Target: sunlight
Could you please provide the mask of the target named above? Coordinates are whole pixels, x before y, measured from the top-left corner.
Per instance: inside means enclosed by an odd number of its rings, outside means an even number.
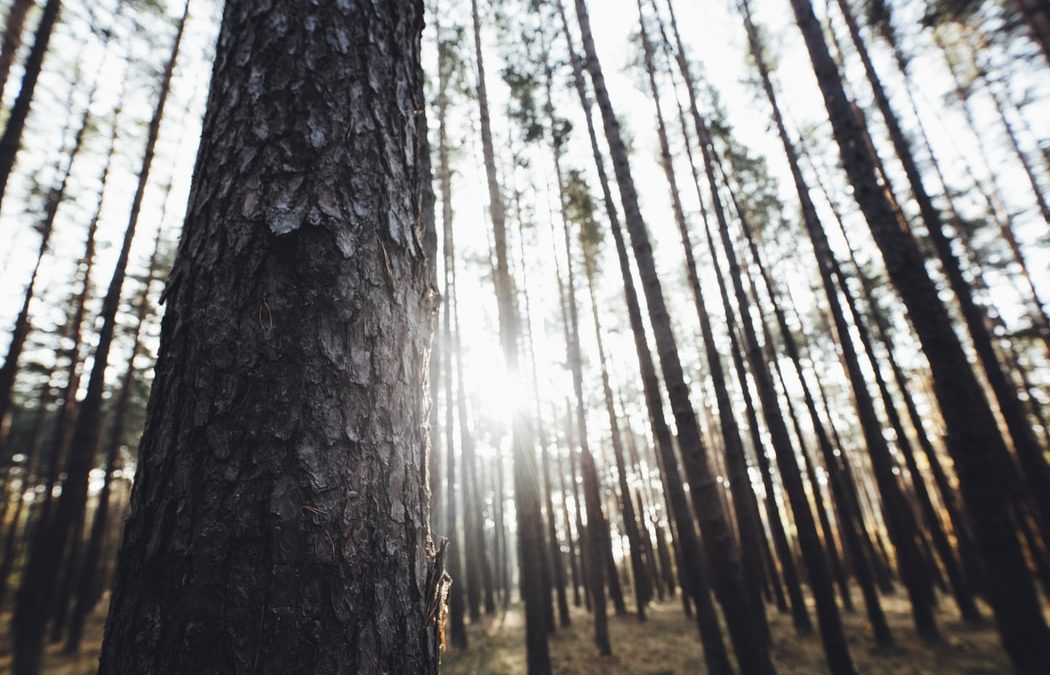
[[[525,411],[531,401],[532,389],[527,379],[522,377],[520,373],[512,373],[508,368],[498,341],[492,340],[474,346],[464,359],[464,378],[469,389],[476,392],[479,415],[497,424],[509,426],[515,414],[519,414]]]

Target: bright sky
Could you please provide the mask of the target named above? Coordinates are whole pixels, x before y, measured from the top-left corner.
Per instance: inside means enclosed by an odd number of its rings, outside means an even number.
[[[156,39],[148,50],[138,38],[113,41],[108,58],[93,41],[83,49],[87,0],[71,1],[56,35],[18,166],[20,179],[11,186],[0,221],[0,326],[12,324],[40,242],[31,218],[19,212],[29,175],[51,176],[61,146],[57,134],[66,123],[69,71],[80,64],[80,85],[73,108],[78,112],[86,102],[86,83],[97,77],[101,85],[92,110],[107,117],[126,80],[130,97],[124,119],[140,123],[133,133],[123,132],[118,145],[120,157],[106,200],[95,279],[96,288],[108,281],[133,190],[160,65],[147,75],[139,62],[162,63],[170,48],[172,28],[155,28]],[[699,379],[699,328],[685,282],[680,242],[671,218],[665,180],[657,162],[655,115],[640,72],[624,70],[637,59],[630,37],[637,29],[637,0],[591,0],[591,11],[597,46],[613,99],[634,149],[632,165],[689,377]],[[507,390],[516,386],[504,372],[496,334],[494,298],[487,268],[489,229],[479,146],[476,141],[476,105],[461,98],[454,113],[454,139],[460,143],[454,182],[460,304],[468,370],[481,415],[495,420],[508,416]],[[188,191],[219,13],[213,0],[195,0],[133,256],[137,268],[143,264],[160,218],[164,183],[173,178],[174,189],[164,223],[170,242],[176,239]],[[749,84],[743,28],[730,2],[675,0],[682,34],[707,79],[718,88],[738,138],[770,160],[791,215],[795,201],[778,139],[770,132],[767,104]],[[534,148],[530,154],[537,191],[527,196],[537,227],[527,235],[528,276],[541,387],[551,393],[542,413],[549,418],[572,388],[566,372],[552,260],[556,250],[565,274],[563,244],[551,242],[548,211],[557,201],[549,153]],[[914,66],[930,134],[957,188],[966,187],[961,156],[980,165],[978,148],[958,112],[937,107],[949,93],[950,79],[927,37],[917,35],[917,18],[926,3],[912,2],[899,9],[896,22],[906,46],[920,54]],[[756,21],[764,27],[779,66],[783,105],[804,129],[824,122],[825,113],[801,39],[784,2],[755,2]],[[52,252],[40,279],[50,304],[60,301],[82,245],[84,228],[91,212],[101,156],[110,130],[105,125],[90,141],[92,151],[73,169],[75,202],[62,206]],[[599,297],[614,381],[623,384],[628,401],[636,399],[636,365],[611,238],[607,238]],[[991,126],[993,169],[1015,211],[1030,206],[1024,176],[1007,151],[989,100],[978,101],[978,120]],[[510,165],[505,88],[499,78],[505,39],[497,36],[490,21],[484,32],[486,64],[501,166]],[[1046,226],[1031,209],[1019,215],[1020,232],[1044,296],[1050,296],[1050,255],[1045,238]],[[590,152],[574,92],[564,89],[556,94],[559,114],[570,118],[576,128],[565,166],[586,170],[597,197]],[[592,413],[591,428],[596,440],[608,432],[599,390],[589,309],[584,303],[580,312]],[[1045,68],[1014,72],[1013,95],[1036,91],[1044,97],[1025,109],[1030,125],[1050,118],[1050,79]],[[713,312],[720,315],[688,171],[682,160],[678,175]],[[803,304],[808,304],[808,278],[798,271],[778,270]],[[445,2],[444,25],[469,22],[469,3]],[[889,86],[900,92],[891,60],[879,44],[876,62]],[[1010,320],[1017,319],[1016,296],[1008,289],[995,294]],[[851,232],[867,257],[875,250],[854,217]],[[14,68],[4,99],[8,106],[14,98],[22,70]],[[856,63],[849,70],[862,101],[869,99]],[[628,403],[636,432],[646,433],[639,407]],[[41,327],[61,322],[62,314],[41,316],[38,302],[36,320]],[[472,69],[473,44],[468,30],[462,53]],[[120,63],[118,49],[133,49],[131,68]],[[434,34],[428,29],[423,38],[432,65]],[[109,376],[117,377],[125,366],[115,354]],[[1022,128],[1022,139],[1029,151],[1035,146],[1032,132]],[[578,299],[586,301],[582,273],[577,270]],[[911,127],[903,95],[893,99]],[[171,18],[181,10],[181,1],[169,0]],[[553,48],[556,56],[565,53],[560,35]],[[1050,131],[1044,122],[1033,131],[1045,138]],[[673,117],[674,99],[666,98],[665,113]],[[509,195],[512,181],[505,170],[501,177]],[[970,195],[962,200],[971,209],[980,206]],[[2,330],[0,346],[7,348],[7,328]],[[724,341],[721,323],[716,319],[716,331]],[[673,146],[682,144],[673,128]],[[827,138],[826,124],[817,135]]]

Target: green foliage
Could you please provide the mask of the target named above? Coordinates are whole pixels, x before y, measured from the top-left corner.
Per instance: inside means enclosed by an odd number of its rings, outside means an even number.
[[[502,77],[510,89],[511,97],[507,112],[510,119],[522,132],[522,140],[526,143],[532,143],[542,138],[544,134],[544,126],[541,120],[539,107],[537,103],[537,91],[539,83],[535,75],[535,69],[527,66],[532,64],[516,64],[509,61],[502,71]]]
[[[566,172],[564,179],[564,192],[565,196],[564,215],[567,221],[579,230],[579,238],[588,270],[593,271],[597,256],[604,234],[596,217],[597,207],[584,174],[579,169],[571,168]]]
[[[728,122],[717,92],[708,85],[706,93],[710,101],[709,107],[710,113],[709,126],[713,140],[721,146],[721,154],[724,160],[724,168],[733,184],[735,194],[749,222],[759,233],[771,227],[778,228],[784,223],[784,207],[780,197],[778,181],[771,172],[764,155],[754,153],[745,145],[735,139],[732,126]]]
[[[465,33],[465,29],[463,25],[456,24],[451,26],[442,26],[437,39],[438,53],[438,65],[440,81],[444,83],[444,95],[469,95],[471,88],[467,75],[467,68],[461,53]]]

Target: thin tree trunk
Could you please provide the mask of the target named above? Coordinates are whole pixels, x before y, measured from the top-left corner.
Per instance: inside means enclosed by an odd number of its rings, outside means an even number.
[[[575,288],[575,277],[571,245],[566,251],[567,268],[564,286],[564,306],[567,311],[566,334],[568,362],[572,376],[575,407],[573,417],[576,423],[576,440],[579,448],[580,470],[583,482],[584,502],[587,518],[588,577],[594,618],[596,644],[603,655],[612,654],[608,633],[605,600],[605,582],[611,586],[615,581],[615,574],[606,574],[606,553],[611,554],[611,542],[607,534],[607,524],[602,508],[600,490],[594,458],[590,448],[585,399],[583,393],[583,379],[577,302]],[[566,204],[563,179],[560,166],[560,150],[556,144],[554,151],[554,164],[563,214]],[[571,241],[566,231],[566,244],[570,245]]]
[[[26,18],[29,11],[35,4],[35,0],[13,0],[8,10],[3,35],[0,39],[0,97],[2,97],[10,71],[22,42],[22,35]]]
[[[92,466],[102,423],[101,410],[106,368],[115,330],[118,310],[132,243],[152,165],[158,136],[184,31],[189,1],[187,1],[178,25],[172,49],[162,75],[160,91],[148,131],[146,145],[128,221],[114,271],[100,310],[100,328],[85,396],[79,405],[65,466],[66,479],[54,515],[41,522],[30,550],[26,575],[20,587],[13,622],[15,635],[14,668],[16,673],[34,673],[38,670],[43,646],[44,628],[69,533],[82,521],[88,491],[88,475]]]
[[[951,320],[923,263],[922,254],[911,234],[901,229],[877,182],[874,164],[863,142],[863,132],[851,110],[839,74],[808,0],[791,0],[794,12],[808,49],[846,169],[858,203],[887,264],[890,277],[901,294],[933,373],[934,386],[948,430],[949,444],[958,468],[963,494],[974,520],[989,569],[988,598],[994,609],[1006,650],[1019,673],[1038,672],[1050,661],[1050,633],[1043,618],[1016,536],[1005,478],[1008,454],[991,410],[951,324]]]
[[[652,47],[645,24],[642,0],[638,0],[639,27],[643,48],[644,63],[655,108],[662,166],[667,181],[674,219],[680,236],[685,257],[686,273],[701,329],[708,371],[714,386],[724,452],[728,468],[728,475],[739,534],[741,563],[753,610],[757,629],[764,633],[762,639],[768,642],[770,638],[761,596],[762,578],[762,562],[760,546],[761,524],[750,494],[752,490],[748,474],[743,445],[728,389],[727,381],[715,340],[710,318],[701,288],[697,266],[674,171],[664,116],[659,100]]]
[[[561,498],[561,508],[563,519],[563,527],[569,550],[569,558],[573,596],[573,606],[581,607],[579,570],[577,560],[576,539],[573,535],[569,514],[568,503],[568,495],[565,483],[565,471],[559,460],[556,467],[556,472],[558,476]],[[566,438],[566,445],[571,448],[571,444]]]
[[[34,37],[34,42],[25,63],[24,72],[19,93],[12,107],[3,133],[0,137],[0,206],[2,204],[18,153],[21,148],[23,134],[32,104],[36,87],[41,72],[51,36],[61,10],[61,0],[46,0]]]
[[[661,365],[677,427],[679,446],[690,485],[692,498],[702,530],[715,591],[718,596],[741,670],[757,673],[774,672],[767,645],[759,627],[757,614],[763,607],[753,607],[740,570],[739,557],[721,500],[717,483],[712,475],[681,364],[648,234],[640,212],[637,192],[631,172],[628,155],[598,61],[585,0],[575,0],[584,48],[586,68],[590,73],[610,150],[624,208],[625,219],[639,269]]]
[[[453,646],[459,649],[466,649],[468,642],[464,619],[465,612],[456,489],[455,420],[458,403],[453,387],[453,361],[457,362],[457,377],[462,386],[462,373],[459,364],[462,358],[459,339],[458,306],[456,295],[456,262],[452,199],[452,181],[447,124],[448,103],[446,69],[439,66],[439,91],[437,99],[438,135],[438,177],[441,205],[441,220],[443,236],[443,260],[444,264],[443,291],[442,341],[445,346],[446,360],[442,383],[445,391],[444,430],[445,440],[445,507],[446,565],[452,580],[449,592],[450,635]],[[453,342],[452,317],[456,316],[456,334]],[[445,52],[439,47],[439,56],[445,57]],[[440,42],[440,27],[436,26],[436,31]],[[465,424],[466,420],[461,418],[460,424]]]
[[[79,117],[79,125],[74,133],[73,141],[65,157],[64,165],[59,168],[59,177],[46,195],[43,211],[36,228],[40,235],[40,241],[34,266],[29,282],[24,291],[22,304],[11,331],[11,337],[4,363],[0,368],[0,432],[6,429],[8,414],[11,410],[13,388],[19,369],[19,360],[31,328],[30,311],[43,261],[50,249],[55,223],[59,208],[64,200],[74,164],[82,148],[91,117],[89,103]],[[66,138],[75,117],[72,113],[72,92],[75,86],[71,90],[69,105],[71,110],[61,137]]]
[[[515,410],[512,425],[512,447],[514,466],[517,522],[520,541],[521,583],[527,595],[525,600],[527,661],[529,674],[535,675],[550,672],[550,661],[541,585],[539,581],[542,568],[542,515],[539,484],[532,466],[533,445],[523,411]],[[501,344],[509,372],[516,373],[519,368],[518,338],[519,321],[514,303],[514,287],[509,271],[503,198],[496,174],[493,143],[482,54],[480,23],[477,0],[471,0],[477,74],[477,89],[481,126],[482,146],[488,187],[490,215],[492,221],[496,258],[495,282],[499,319]]]
[[[907,176],[925,225],[952,289],[958,301],[970,336],[1009,432],[1026,480],[1036,501],[1044,529],[1044,540],[1050,538],[1050,468],[1028,420],[1016,388],[998,358],[982,312],[974,300],[971,286],[964,276],[949,239],[944,232],[941,218],[926,190],[914,156],[872,62],[846,0],[837,0],[875,96],[875,100],[886,124],[893,145]]]

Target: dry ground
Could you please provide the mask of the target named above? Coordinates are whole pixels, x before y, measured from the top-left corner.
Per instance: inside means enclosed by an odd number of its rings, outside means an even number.
[[[553,672],[568,675],[620,673],[634,675],[691,675],[705,672],[696,623],[684,617],[680,602],[667,602],[650,606],[648,622],[640,624],[633,615],[621,617],[610,616],[610,631],[614,655],[602,658],[593,646],[591,621],[585,612],[573,609],[571,627],[559,630],[550,638]],[[946,606],[940,617],[944,644],[929,646],[918,641],[911,628],[907,604],[896,597],[886,597],[883,602],[898,645],[891,650],[876,649],[868,634],[861,606],[853,615],[844,615],[852,653],[861,674],[894,675],[996,675],[1011,672],[990,619],[984,627],[967,627]],[[453,675],[496,675],[525,673],[523,614],[517,605],[503,616],[487,618],[479,625],[468,626],[470,648],[464,652],[449,651],[444,655],[442,673]],[[788,616],[770,615],[774,639],[773,656],[780,675],[808,675],[826,672],[819,636],[797,637]]]
[[[601,674],[662,675],[691,675],[705,672],[695,621],[684,618],[679,601],[669,601],[651,606],[649,620],[641,625],[633,616],[609,617],[614,656],[600,657],[593,646],[589,616],[583,611],[572,609],[573,626],[558,630],[550,639],[554,672],[567,675]],[[862,610],[845,616],[852,652],[861,674],[892,675],[997,675],[1011,672],[991,622],[976,628],[962,624],[946,603],[940,617],[944,643],[928,647],[914,638],[906,602],[897,597],[886,597],[883,602],[898,644],[891,650],[877,650],[870,639]],[[451,649],[443,655],[442,673],[453,675],[507,675],[525,672],[523,613],[517,604],[505,614],[484,618],[480,624],[468,626],[470,647],[465,653]],[[809,675],[825,672],[819,636],[796,637],[788,616],[771,615],[774,643],[774,658],[780,675]],[[45,659],[45,672],[55,675],[88,675],[96,672],[104,613],[102,606],[90,619],[81,653],[72,657],[61,653],[61,645],[50,645]],[[10,672],[9,613],[0,618],[0,673]]]

